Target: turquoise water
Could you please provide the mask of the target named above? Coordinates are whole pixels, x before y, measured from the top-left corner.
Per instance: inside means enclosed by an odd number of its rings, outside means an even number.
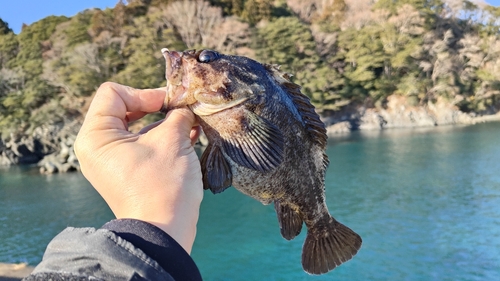
[[[328,152],[331,162],[327,177],[327,202],[332,215],[362,235],[364,244],[355,258],[324,276],[310,276],[302,271],[300,263],[301,250],[305,232],[291,242],[281,238],[273,207],[265,206],[231,189],[216,196],[206,192],[202,207],[197,237],[192,254],[206,280],[465,280],[500,280],[500,122],[464,127],[449,127],[426,130],[397,130],[363,134],[357,133],[331,140]],[[33,265],[40,261],[45,246],[53,236],[67,226],[100,226],[113,216],[99,196],[78,173],[44,176],[30,169],[13,168],[0,170],[0,262],[27,262]]]

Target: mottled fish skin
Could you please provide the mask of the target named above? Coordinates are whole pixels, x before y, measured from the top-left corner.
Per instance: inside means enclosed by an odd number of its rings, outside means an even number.
[[[211,50],[178,52],[162,49],[167,63],[167,95],[164,110],[187,106],[196,114],[210,143],[201,158],[204,188],[218,194],[231,186],[265,204],[274,203],[282,236],[289,241],[299,234],[304,221],[308,231],[302,253],[302,264],[305,271],[311,274],[323,274],[353,257],[361,246],[362,240],[355,232],[338,222],[331,216],[325,203],[324,182],[328,159],[325,153],[327,143],[326,130],[307,97],[300,92],[300,87],[290,81],[288,75],[281,72],[277,65],[265,65],[245,57],[224,55]]]

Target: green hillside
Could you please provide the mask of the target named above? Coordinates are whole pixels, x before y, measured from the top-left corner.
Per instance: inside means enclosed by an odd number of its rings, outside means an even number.
[[[95,9],[86,10],[71,18],[50,16],[23,28],[20,34],[15,35],[5,22],[0,19],[0,133],[2,137],[31,130],[39,125],[82,116],[87,101],[103,81],[113,81],[140,88],[160,87],[164,85],[164,62],[160,49],[164,47],[177,50],[205,48],[215,49],[222,52],[249,56],[263,62],[281,64],[284,70],[294,74],[295,82],[303,86],[303,89],[324,116],[351,106],[384,107],[387,97],[393,94],[407,96],[413,105],[422,105],[442,97],[463,111],[484,114],[497,112],[500,107],[500,43],[499,39],[500,9],[467,1],[455,0],[407,0],[401,1],[379,0],[374,4],[368,0],[275,0],[214,0],[210,1],[132,0],[125,3],[120,2],[112,9],[101,10]]]

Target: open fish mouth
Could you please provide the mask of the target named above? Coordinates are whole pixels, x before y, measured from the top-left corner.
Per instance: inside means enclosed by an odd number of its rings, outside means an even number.
[[[182,65],[182,55],[184,55],[180,52],[174,51],[170,51],[166,48],[163,48],[161,51],[166,61],[166,75],[167,81],[169,81],[172,85],[176,85],[177,86],[181,85],[183,73],[181,72],[180,72]]]
[[[196,97],[203,95],[214,93],[212,89],[190,87],[190,81],[189,64],[193,64],[196,60],[199,53],[194,50],[184,51],[186,52],[171,51],[167,48],[163,48],[161,51],[166,61],[166,73],[167,85],[165,101],[161,111],[165,113],[170,110],[176,108],[186,106],[192,110],[197,116],[206,116],[214,114],[233,107],[245,102],[247,98],[228,101],[223,103],[213,104],[199,101]]]
[[[183,52],[171,51],[164,47],[161,51],[166,61],[166,66],[167,92],[162,110],[164,112],[174,108],[188,105],[187,93],[186,91],[188,87],[187,75],[183,66]]]

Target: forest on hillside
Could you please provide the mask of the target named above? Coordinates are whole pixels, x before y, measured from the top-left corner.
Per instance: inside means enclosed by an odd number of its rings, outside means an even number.
[[[302,86],[302,91],[309,96],[321,114],[327,115],[350,106],[383,107],[389,95],[405,95],[413,105],[423,105],[438,99],[444,99],[464,112],[483,114],[497,112],[500,107],[500,8],[466,0],[307,0],[222,0],[200,1],[172,0],[120,0],[112,10],[88,9],[72,17],[50,16],[23,28],[19,34],[14,34],[7,23],[0,19],[0,137],[5,138],[12,134],[27,132],[42,124],[78,118],[82,116],[87,101],[103,81],[113,81],[139,88],[153,88],[165,85],[164,60],[160,51],[164,47],[176,50],[208,48],[231,54],[245,55],[263,62],[280,64],[285,71],[294,74],[294,81]]]

